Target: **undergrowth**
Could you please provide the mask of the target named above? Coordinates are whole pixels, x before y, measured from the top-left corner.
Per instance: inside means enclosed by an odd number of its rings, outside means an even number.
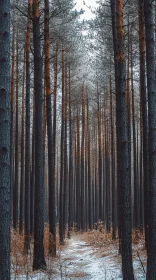
[[[121,259],[118,253],[118,237],[116,240],[112,240],[112,236],[111,231],[107,232],[104,227],[96,230],[92,230],[87,232],[78,232],[74,227],[71,232],[71,237],[77,236],[76,238],[85,241],[86,245],[94,248],[92,254],[96,254],[100,258],[104,258],[111,255],[111,251],[115,262],[119,264],[121,263]],[[49,254],[49,240],[53,239],[49,238],[49,227],[46,223],[44,230],[44,251],[47,265],[47,269],[43,276],[43,279],[45,279],[45,274],[48,280],[55,279],[55,275],[60,275],[60,279],[65,279],[79,278],[87,276],[85,272],[77,270],[74,272],[69,273],[67,278],[66,277],[67,274],[66,267],[67,258],[62,258],[62,253],[65,247],[68,246],[68,233],[66,230],[66,238],[65,245],[61,246],[59,242],[59,238],[58,227],[57,229],[56,240],[56,244],[57,254],[55,258]],[[20,234],[19,230],[15,230],[11,229],[11,270],[14,277],[13,279],[18,279],[18,275],[23,275],[33,277],[36,272],[33,272],[32,268],[33,264],[33,237],[31,237],[31,242],[30,249],[28,254],[25,253],[24,248],[24,241],[25,237],[24,234]],[[146,255],[144,243],[144,233],[137,231],[133,231],[132,235],[133,253],[133,260],[139,262],[143,273],[145,273],[146,261]],[[40,278],[38,279],[42,279],[42,272],[40,272]],[[71,258],[72,261],[72,255]]]

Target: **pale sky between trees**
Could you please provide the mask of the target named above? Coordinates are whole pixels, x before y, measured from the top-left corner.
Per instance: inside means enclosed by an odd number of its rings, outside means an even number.
[[[83,19],[89,19],[94,17],[94,14],[91,12],[92,7],[93,9],[97,6],[96,1],[97,0],[77,0],[77,3],[75,8],[78,10],[81,9],[85,10],[85,13],[80,17]],[[85,2],[86,5],[82,4]],[[87,8],[90,7],[91,9]]]

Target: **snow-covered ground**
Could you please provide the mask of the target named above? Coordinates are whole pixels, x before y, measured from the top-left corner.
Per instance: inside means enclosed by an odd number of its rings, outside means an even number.
[[[121,260],[118,254],[117,246],[111,244],[108,246],[101,248],[95,248],[91,246],[83,240],[81,235],[76,235],[78,236],[74,236],[69,240],[67,240],[66,245],[58,252],[58,256],[55,260],[46,259],[47,263],[47,273],[39,272],[30,273],[27,275],[18,275],[13,274],[11,279],[22,280],[52,280],[69,279],[73,280],[77,279],[84,280],[92,280],[90,279],[99,280],[122,280],[121,265]],[[145,280],[145,274],[143,268],[141,264],[141,260],[144,261],[144,256],[141,257],[136,255],[133,262],[135,273],[135,280]],[[135,246],[134,247],[135,254],[140,248]]]

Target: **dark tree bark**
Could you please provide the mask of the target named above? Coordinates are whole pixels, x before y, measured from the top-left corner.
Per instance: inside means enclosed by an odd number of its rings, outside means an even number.
[[[28,19],[27,29],[26,40],[26,121],[25,150],[25,245],[25,252],[28,252],[28,249],[30,249],[30,19]],[[31,0],[28,0],[28,17],[32,16],[31,15]]]
[[[95,195],[95,229],[97,229],[98,222],[99,218],[99,198],[98,183],[98,170],[97,172],[98,168],[98,152],[96,148],[95,154],[96,153],[95,159],[95,163],[94,172],[95,173],[94,177],[94,181]],[[98,142],[97,136],[98,132],[97,134],[97,126],[96,121],[94,125],[95,127],[95,146],[97,147],[97,140]]]
[[[43,112],[42,99],[43,101],[42,74],[43,70],[42,69],[41,43],[40,32],[40,26],[39,1],[35,0],[33,2],[33,33],[34,55],[34,79],[35,101],[35,194],[34,217],[34,252],[33,269],[45,269],[46,265],[44,255],[43,239],[44,223],[44,197],[43,176],[43,132],[42,134],[43,128]]]
[[[81,227],[80,229],[81,209],[81,181],[80,164],[80,125],[79,112],[79,108],[77,108],[77,115],[76,119],[77,127],[77,135],[76,152],[76,226],[78,231],[80,231]]]
[[[149,160],[149,211],[148,213],[149,229],[147,257],[147,274],[146,279],[151,280],[156,279],[156,189],[155,185],[156,169],[156,121],[155,123],[156,117],[156,87],[155,66],[155,62],[154,29],[154,18],[153,11],[154,7],[152,1],[148,0],[144,0],[144,9],[145,23],[146,45],[146,56],[147,78],[148,104],[149,107],[148,111],[149,123]]]
[[[88,90],[86,87],[86,95],[87,111],[87,146],[88,154],[87,152],[88,158],[88,228],[91,229],[92,229],[93,225],[93,221],[92,208],[92,194],[91,177],[91,157],[90,152],[91,154],[90,145],[90,118],[89,105],[88,94]]]
[[[84,214],[84,210],[85,204],[84,206],[85,192],[85,169],[84,158],[85,140],[85,108],[84,91],[84,84],[83,82],[82,89],[81,97],[82,101],[82,126],[81,149],[81,228],[83,232],[85,227]]]
[[[62,112],[61,129],[61,143],[60,160],[60,188],[59,205],[59,233],[60,243],[63,244],[64,242],[63,225],[63,205],[64,187],[64,142],[65,128],[64,123],[65,125],[65,115],[64,117],[65,111],[65,95],[64,90],[65,88],[64,83],[65,75],[64,70],[65,72],[64,65],[64,48],[62,48]]]
[[[56,171],[56,149],[57,147],[56,147],[56,125],[57,125],[57,118],[56,118],[57,116],[56,113],[57,113],[57,77],[58,75],[57,75],[58,69],[57,69],[58,68],[58,65],[57,64],[58,64],[58,43],[56,43],[55,64],[54,64],[54,90],[53,90],[54,100],[53,100],[53,153],[52,153],[53,170],[55,171],[53,172],[52,185],[53,185],[53,187],[55,189],[55,193],[58,193],[58,180],[56,180],[56,177],[55,174],[57,174],[57,172],[55,172]],[[55,201],[55,215],[56,215],[56,201]],[[55,194],[55,197],[59,197]],[[55,223],[56,223],[56,220],[55,220]],[[55,224],[55,227],[56,227],[56,224]],[[57,205],[58,205],[58,202]],[[57,211],[58,214],[58,211]],[[56,216],[55,219],[56,219]]]
[[[138,192],[137,175],[137,158],[136,135],[136,130],[135,113],[134,95],[134,90],[133,73],[133,59],[132,54],[133,56],[132,43],[132,37],[130,42],[131,46],[131,82],[132,100],[132,122],[133,140],[133,165],[134,183],[134,227],[136,231],[138,229],[139,221],[139,214],[138,210],[139,210],[138,196]]]
[[[110,225],[111,220],[110,203],[110,159],[109,142],[109,131],[108,126],[109,128],[108,121],[109,120],[105,121],[105,161],[106,177],[106,216],[106,231],[109,232],[110,232],[110,228],[111,224]]]
[[[24,107],[25,109],[24,102],[24,98],[25,80],[25,49],[24,52],[24,56],[23,73],[22,91],[22,112],[21,129],[21,169],[20,192],[20,212],[19,223],[19,227],[20,233],[23,233],[24,217],[24,188],[25,184],[24,180],[25,176],[25,169],[24,171],[25,163],[25,158],[24,154],[25,148],[24,142],[25,128],[24,121],[25,123],[24,112]]]
[[[49,244],[49,253],[54,256],[56,255],[56,224],[55,193],[55,168],[53,155],[55,147],[55,142],[53,147],[53,137],[57,137],[55,136],[57,135],[53,136],[52,125],[52,104],[51,95],[50,74],[50,49],[49,28],[49,2],[48,0],[44,0],[45,8],[44,34],[45,48],[45,73],[46,93],[46,97],[47,117],[47,121],[48,143],[48,167],[49,199],[49,229],[50,233]]]
[[[63,212],[63,233],[65,238],[65,233],[68,220],[68,157],[67,140],[67,104],[68,86],[67,71],[67,67],[65,67],[65,108],[64,113],[65,111],[64,118],[64,126],[65,124],[64,130],[65,128],[64,137],[64,186],[63,207],[64,205]]]
[[[143,229],[145,228],[144,223],[144,219],[143,221],[144,215],[144,205],[143,200],[144,202],[143,197],[143,130],[142,113],[142,104],[141,95],[140,98],[140,148],[139,152],[140,156],[140,170],[139,168],[140,180],[139,184],[140,190],[139,194],[140,196],[140,219],[139,228],[141,233],[143,234]]]
[[[73,213],[73,193],[74,195],[73,188],[73,145],[72,128],[72,118],[71,99],[71,95],[70,72],[70,66],[69,68],[69,205],[68,227],[68,238],[70,238],[71,228],[72,230]]]
[[[111,8],[112,26],[113,43],[114,55],[114,59],[115,77],[115,90],[117,96],[118,90],[118,68],[117,51],[117,26],[116,9],[116,0],[111,0]],[[121,246],[121,232],[120,230],[122,226],[121,223],[122,222],[121,215],[122,210],[121,207],[121,203],[119,193],[117,190],[117,215],[118,217],[117,222],[118,226],[119,244],[119,252],[120,254],[122,249]],[[118,185],[121,183],[119,182],[120,178],[117,173],[117,183]],[[117,133],[117,125],[116,127],[116,135]],[[116,118],[117,120],[117,116],[116,114]],[[119,134],[118,137],[120,136]]]
[[[105,225],[106,222],[106,161],[105,163],[106,159],[106,136],[105,138],[106,132],[106,99],[105,97],[104,104],[104,108],[102,116],[103,128],[103,155],[102,153],[103,161],[103,219]]]
[[[113,102],[112,85],[112,79],[110,75],[110,112],[111,130],[111,169],[112,187],[112,240],[115,240],[116,238],[116,226],[115,222],[116,210],[116,197],[115,180],[115,155],[114,138],[114,126],[113,109]]]
[[[103,201],[102,196],[103,198],[102,193],[103,195],[102,188],[102,151],[101,134],[101,112],[100,97],[99,90],[97,86],[97,91],[98,113],[98,167],[99,183],[99,219],[102,220],[103,216]]]
[[[19,174],[19,153],[18,140],[19,136],[18,129],[19,129],[18,124],[19,124],[18,119],[19,115],[18,108],[18,101],[19,103],[18,97],[19,91],[18,87],[19,81],[19,73],[18,69],[19,65],[18,60],[19,53],[18,46],[18,28],[17,30],[16,48],[16,121],[15,138],[15,180],[13,196],[13,223],[14,229],[17,229],[18,223],[18,213],[19,209],[18,207],[19,203],[19,198],[18,194],[19,188],[18,184]]]
[[[127,118],[128,136],[128,151],[129,169],[129,179],[130,189],[131,187],[131,181],[132,183],[131,176],[131,170],[132,172],[131,163],[131,100],[130,83],[130,30],[129,15],[128,18],[128,40],[127,45],[128,43],[128,48],[127,53],[128,51],[127,68],[127,75],[126,92],[126,96],[127,114]],[[131,81],[132,83],[132,80]]]
[[[126,76],[125,59],[124,38],[123,15],[123,0],[119,1],[116,1],[117,21],[117,51],[118,69],[118,73],[116,73],[118,81],[117,84],[118,88],[116,98],[116,112],[117,120],[116,118],[117,126],[117,178],[119,179],[117,183],[119,196],[120,197],[119,201],[121,202],[121,213],[120,213],[122,221],[119,226],[121,226],[122,257],[122,266],[123,280],[134,280],[132,260],[132,243],[131,236],[132,232],[131,217],[131,191],[129,181],[129,172],[128,149],[128,134],[127,125],[126,102]]]
[[[144,4],[142,0],[139,0],[139,41],[140,61],[140,95],[142,106],[142,115],[143,135],[143,180],[144,200],[144,218],[145,236],[145,240],[146,250],[148,246],[148,219],[149,199],[149,170],[148,139],[148,101],[146,89],[146,85],[145,54],[145,34],[144,13]]]
[[[87,115],[86,118],[86,125],[85,142],[85,228],[87,232],[88,228],[88,219],[89,215],[88,208],[89,203],[88,192],[88,124]],[[86,87],[86,94],[85,98],[86,102],[86,107],[88,106],[87,103],[87,85]],[[87,112],[87,107],[86,110]]]
[[[13,221],[13,200],[14,182],[14,147],[14,112],[14,97],[15,79],[14,75],[15,67],[15,33],[15,29],[13,25],[12,38],[12,58],[11,75],[11,131],[10,135],[11,143],[11,149],[10,158],[11,166],[10,164],[11,174],[11,218]]]
[[[33,95],[33,116],[32,139],[32,154],[31,171],[31,177],[30,200],[30,234],[32,235],[34,231],[34,197],[35,181],[35,175],[34,177],[35,171],[35,95]]]
[[[10,198],[10,142],[11,114],[10,93],[10,1],[6,0],[2,0],[0,4],[0,60],[0,279],[6,280],[10,280],[10,207],[11,203]]]

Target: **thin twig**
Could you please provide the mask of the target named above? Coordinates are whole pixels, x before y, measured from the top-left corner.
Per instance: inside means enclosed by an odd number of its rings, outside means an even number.
[[[141,259],[138,251],[137,250],[137,255],[141,264],[144,274],[146,275],[145,269],[143,263]]]

